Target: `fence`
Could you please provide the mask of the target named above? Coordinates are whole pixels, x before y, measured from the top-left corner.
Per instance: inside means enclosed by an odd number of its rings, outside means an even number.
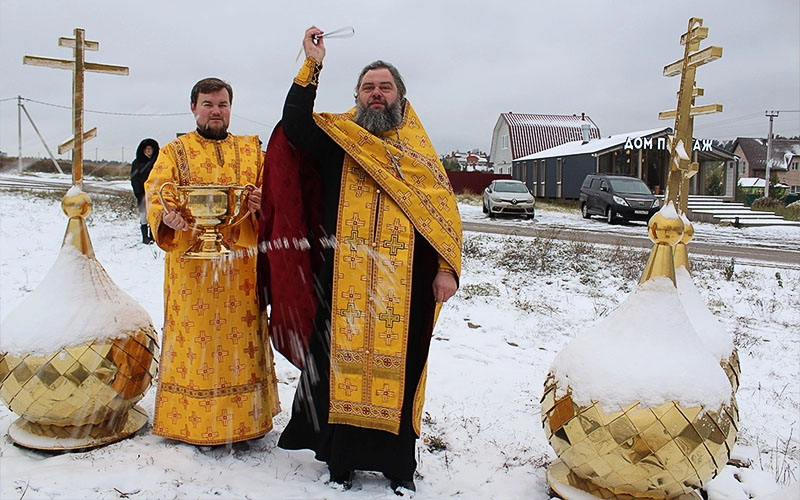
[[[512,179],[511,175],[507,174],[492,174],[480,172],[472,172],[452,171],[448,170],[447,174],[455,193],[462,193],[466,192],[481,193],[494,179]]]

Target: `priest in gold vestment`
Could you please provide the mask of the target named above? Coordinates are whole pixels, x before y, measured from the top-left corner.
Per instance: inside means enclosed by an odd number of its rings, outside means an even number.
[[[441,304],[455,293],[460,269],[461,223],[451,186],[420,120],[405,97],[405,86],[397,69],[379,60],[363,69],[356,88],[356,108],[342,114],[312,113],[325,49],[320,30],[312,26],[304,35],[305,62],[288,93],[280,126],[275,131],[267,149],[262,217],[262,245],[268,266],[258,265],[262,281],[270,281],[271,323],[276,348],[303,369],[292,408],[292,416],[278,443],[284,449],[311,449],[329,468],[330,482],[350,489],[356,469],[383,472],[393,491],[414,490],[415,448],[420,428],[431,335]],[[309,230],[312,275],[301,272],[290,284],[290,293],[310,282],[314,306],[286,291],[288,278],[282,274],[293,256],[292,234],[285,223],[299,211],[308,211],[300,228]],[[313,166],[300,172],[300,197],[292,198],[290,172],[280,172],[299,155],[299,163]],[[316,180],[322,186],[317,192],[307,187]],[[285,195],[280,202],[273,197],[279,192]],[[302,262],[288,268],[304,269]],[[309,313],[313,316],[310,326],[305,322]],[[326,244],[315,245],[321,237]]]
[[[198,129],[181,136],[164,147],[146,183],[148,218],[156,243],[165,251],[164,326],[153,430],[155,435],[199,445],[220,445],[262,437],[272,428],[272,416],[278,409],[275,373],[266,323],[259,311],[256,272],[257,212],[260,208],[261,189],[250,190],[246,207],[250,211],[245,222],[231,230],[232,254],[214,259],[187,258],[182,255],[196,241],[197,231],[191,224],[191,214],[181,209],[171,185],[163,188],[164,207],[159,198],[159,190],[166,181],[179,186],[206,185],[260,185],[263,168],[263,156],[258,136],[235,136],[227,133],[233,91],[228,84],[216,78],[208,78],[197,83],[191,93],[191,107]]]

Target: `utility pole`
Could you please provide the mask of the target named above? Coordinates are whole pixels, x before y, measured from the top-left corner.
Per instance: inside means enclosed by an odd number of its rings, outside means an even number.
[[[22,109],[22,99],[20,95],[17,96],[18,106],[18,173],[22,173],[22,130],[21,125],[22,121],[21,117]]]
[[[21,109],[25,114],[34,130],[40,139],[47,152],[48,153],[55,168],[58,172],[62,174],[64,173],[54,156],[35,123],[24,105],[21,105]]]
[[[765,175],[765,180],[764,197],[769,198],[770,169],[770,160],[772,147],[773,133],[773,119],[779,115],[779,111],[773,111],[768,110],[764,113],[769,119],[769,132],[767,140],[766,166]]]

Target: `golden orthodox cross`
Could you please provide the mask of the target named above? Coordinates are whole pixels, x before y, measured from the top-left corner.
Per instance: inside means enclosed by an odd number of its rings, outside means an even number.
[[[684,47],[684,57],[664,67],[663,74],[668,77],[681,75],[681,80],[676,109],[659,113],[659,119],[675,119],[674,134],[671,141],[669,171],[664,203],[671,201],[681,212],[686,213],[688,201],[689,180],[698,172],[699,164],[690,160],[693,147],[693,117],[697,115],[709,114],[723,111],[721,104],[694,106],[695,97],[704,96],[704,89],[695,87],[696,68],[722,57],[722,47],[711,46],[699,51],[700,42],[708,36],[708,28],[702,26],[702,19],[693,17],[689,21],[687,32],[682,35],[680,42]]]
[[[82,172],[83,146],[84,142],[96,136],[97,132],[96,126],[84,134],[83,129],[84,107],[84,75],[85,71],[119,75],[129,75],[129,67],[87,62],[85,60],[85,51],[99,51],[99,42],[85,40],[84,29],[74,28],[74,38],[60,37],[57,44],[61,47],[72,48],[74,56],[72,60],[33,56],[23,56],[23,64],[42,66],[73,71],[73,90],[72,94],[73,126],[73,136],[58,146],[59,154],[72,150],[72,168],[73,186],[82,187]]]

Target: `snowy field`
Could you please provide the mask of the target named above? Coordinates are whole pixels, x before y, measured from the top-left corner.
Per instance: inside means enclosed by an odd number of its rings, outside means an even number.
[[[794,250],[798,251],[798,263],[800,263],[800,226],[771,226],[740,228],[709,223],[694,222],[695,235],[693,241],[708,243],[719,243]],[[527,227],[534,223],[537,228],[546,228],[555,230],[566,229],[578,231],[595,231],[624,236],[632,235],[639,236],[646,236],[647,223],[642,221],[632,221],[610,225],[602,217],[594,216],[589,219],[583,219],[577,209],[549,206],[543,210],[540,203],[537,207],[534,220],[530,221],[519,218],[498,217],[493,222],[512,227]],[[487,222],[491,220],[481,209],[480,205],[462,205],[460,209],[463,221]]]
[[[611,225],[607,224],[604,218],[595,216],[587,220],[582,218],[577,209],[548,205],[540,202],[537,206],[534,221],[502,216],[493,220],[483,213],[480,206],[480,198],[476,196],[469,200],[472,204],[463,203],[459,205],[463,221],[480,222],[489,222],[511,228],[528,227],[533,224],[538,228],[552,229],[556,231],[563,229],[581,231],[603,232],[622,236],[631,235],[641,236],[646,234],[646,222],[636,221]],[[770,248],[797,250],[800,265],[800,226],[773,226],[738,228],[708,223],[694,222],[695,235],[694,241],[708,243],[721,243]],[[22,175],[7,173],[0,174],[0,182],[8,186],[16,184],[25,185],[33,181],[41,181],[60,184],[68,188],[72,181],[70,175],[36,172],[26,172]],[[108,190],[132,194],[129,180],[108,180],[90,175],[85,177],[86,183]]]
[[[608,313],[634,289],[648,252],[551,240],[466,233],[461,290],[443,309],[431,349],[423,437],[418,443],[417,499],[550,499],[545,467],[555,458],[540,424],[539,407],[543,380],[554,357],[571,339]],[[396,498],[380,474],[358,473],[352,492],[339,492],[324,483],[328,470],[308,452],[287,452],[274,446],[286,423],[298,373],[286,360],[276,358],[283,412],[276,417],[274,431],[248,448],[200,448],[151,436],[149,425],[132,438],[94,451],[56,455],[16,448],[5,435],[16,416],[0,406],[0,498],[198,498],[351,499]],[[738,393],[741,423],[735,457],[751,465],[747,468],[728,466],[707,488],[711,500],[744,499],[797,499],[800,470],[800,271],[705,259],[696,263],[694,279],[703,297],[734,338],[742,363],[742,383]],[[56,258],[66,224],[58,199],[0,191],[0,317],[4,318],[40,282]],[[139,245],[139,226],[132,213],[116,210],[101,196],[93,195],[96,209],[88,221],[97,257],[117,284],[135,298],[150,314],[159,330],[162,322],[163,254],[156,247]],[[798,228],[740,230],[702,226],[697,239],[746,242],[756,245],[783,246],[787,239],[797,244]],[[510,224],[579,224],[600,229],[610,227],[599,221],[584,221],[572,214],[538,209],[536,222],[506,221]],[[483,218],[479,207],[461,205],[465,221]],[[151,389],[140,404],[152,415],[155,391]],[[613,230],[644,232],[644,225],[615,226]]]

